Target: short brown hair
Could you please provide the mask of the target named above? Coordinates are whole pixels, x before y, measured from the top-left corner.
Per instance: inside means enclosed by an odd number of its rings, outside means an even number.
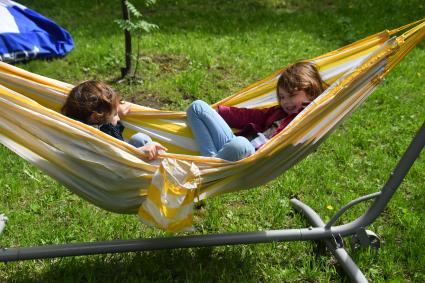
[[[112,88],[105,83],[95,80],[89,80],[79,84],[72,89],[69,94],[66,101],[61,110],[64,115],[88,124],[97,124],[99,125],[107,123],[108,119],[115,111],[120,101],[119,97]]]
[[[304,90],[313,100],[323,92],[326,85],[321,78],[319,73],[316,67],[313,63],[301,61],[290,66],[282,72],[278,80],[276,92],[279,100],[279,88],[285,89],[287,92],[292,93],[295,91]]]

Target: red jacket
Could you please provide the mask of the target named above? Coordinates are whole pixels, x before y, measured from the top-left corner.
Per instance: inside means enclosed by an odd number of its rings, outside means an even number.
[[[277,129],[273,132],[272,136],[274,136],[281,131],[294,119],[297,114],[293,114],[289,115],[279,106],[262,109],[253,109],[222,106],[218,106],[218,113],[226,122],[230,127],[240,129],[235,135],[247,137],[249,139],[256,137],[257,133],[263,132],[271,126],[275,121],[283,119],[280,123]]]

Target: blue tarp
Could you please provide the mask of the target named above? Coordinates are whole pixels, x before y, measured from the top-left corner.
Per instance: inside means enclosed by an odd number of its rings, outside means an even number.
[[[24,6],[15,2],[7,0],[0,0],[0,61],[11,63],[19,61],[28,60],[34,58],[50,58],[58,56],[63,56],[72,50],[74,46],[73,40],[70,34],[51,20]]]

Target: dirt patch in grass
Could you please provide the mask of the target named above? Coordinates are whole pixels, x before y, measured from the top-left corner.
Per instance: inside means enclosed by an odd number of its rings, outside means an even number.
[[[132,103],[157,109],[169,109],[169,105],[170,105],[174,102],[168,98],[159,96],[154,94],[143,92],[145,91],[140,91],[131,95],[130,100]]]
[[[160,54],[141,54],[140,59],[142,61],[146,64],[153,64],[158,66],[158,71],[157,76],[161,76],[163,74],[173,73],[177,73],[183,71],[187,69],[189,65],[189,59],[185,56],[180,55]]]

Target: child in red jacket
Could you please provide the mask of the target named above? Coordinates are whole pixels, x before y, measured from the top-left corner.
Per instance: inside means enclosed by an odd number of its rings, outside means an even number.
[[[203,156],[212,156],[231,161],[236,161],[251,155],[269,139],[281,131],[313,100],[323,92],[324,84],[315,66],[308,62],[298,62],[284,70],[278,80],[276,93],[279,105],[274,107],[262,109],[253,109],[222,106],[218,106],[218,113],[207,104],[200,100],[193,102],[187,110],[187,119]],[[233,135],[231,127],[240,130]]]

